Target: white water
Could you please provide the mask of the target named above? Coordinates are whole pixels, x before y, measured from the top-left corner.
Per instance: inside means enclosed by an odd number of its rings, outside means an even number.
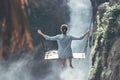
[[[31,80],[30,72],[29,71],[26,66],[26,65],[28,62],[28,60],[22,59],[24,60],[20,60],[16,62],[9,64],[4,64],[4,62],[0,62],[0,80]]]
[[[89,27],[90,25],[92,13],[92,9],[91,5],[90,0],[70,0],[68,4],[70,8],[71,13],[70,17],[71,19],[69,25],[70,23],[70,31],[69,33],[74,36],[78,36],[78,37],[84,33]],[[89,57],[91,56],[86,56],[88,57],[84,60],[73,60],[73,63],[74,69],[70,69],[69,67],[61,73],[60,78],[61,76],[61,80],[88,80],[88,76],[90,64],[90,60]],[[84,52],[85,43],[86,39],[86,36],[83,40],[77,41],[73,41],[72,44],[72,48],[73,52]],[[89,55],[90,50],[89,48],[87,55],[88,53]]]

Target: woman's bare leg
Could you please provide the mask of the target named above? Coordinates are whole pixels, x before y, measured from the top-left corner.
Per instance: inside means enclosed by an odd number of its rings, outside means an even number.
[[[66,59],[62,59],[62,62],[61,67],[64,68]]]
[[[73,67],[72,62],[72,58],[69,58],[69,64],[72,69]]]

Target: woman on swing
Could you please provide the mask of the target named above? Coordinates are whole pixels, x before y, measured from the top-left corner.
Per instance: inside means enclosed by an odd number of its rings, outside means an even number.
[[[72,40],[80,40],[84,38],[86,34],[87,35],[90,31],[91,30],[87,30],[81,37],[74,37],[70,35],[67,34],[68,26],[69,25],[63,24],[62,23],[60,30],[61,30],[61,34],[59,34],[55,36],[51,37],[47,35],[45,35],[42,31],[38,29],[38,34],[42,35],[46,40],[48,40],[57,41],[58,45],[58,53],[59,57],[62,61],[61,67],[64,68],[66,59],[69,59],[69,65],[72,69],[73,68],[72,61],[73,56],[72,53],[71,44]]]

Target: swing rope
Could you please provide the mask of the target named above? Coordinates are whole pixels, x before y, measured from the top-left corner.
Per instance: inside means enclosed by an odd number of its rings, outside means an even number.
[[[87,55],[88,47],[89,46],[90,48],[90,43],[89,45],[90,41],[90,37],[91,38],[93,37],[89,34],[88,34],[85,45],[84,51]],[[87,28],[91,30],[92,26],[93,18],[92,16],[89,27]]]

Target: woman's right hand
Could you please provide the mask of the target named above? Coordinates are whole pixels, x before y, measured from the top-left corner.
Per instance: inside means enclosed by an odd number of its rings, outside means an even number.
[[[38,34],[43,35],[42,31],[39,29],[37,30]]]

